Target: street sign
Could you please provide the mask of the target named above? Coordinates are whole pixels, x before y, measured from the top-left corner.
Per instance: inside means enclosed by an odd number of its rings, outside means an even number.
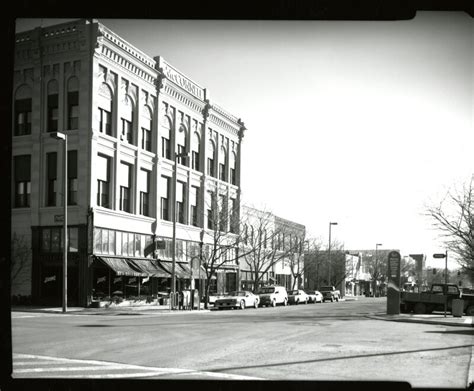
[[[433,254],[433,258],[445,258],[446,256],[445,254],[441,253],[435,253],[437,254]]]
[[[57,222],[64,222],[64,215],[62,214],[60,215],[54,215],[54,221]]]
[[[397,251],[391,251],[388,255],[388,266],[387,275],[388,279],[387,290],[387,314],[400,314],[400,283],[401,261],[401,254]]]
[[[166,249],[166,242],[163,240],[160,240],[156,241],[156,249]]]

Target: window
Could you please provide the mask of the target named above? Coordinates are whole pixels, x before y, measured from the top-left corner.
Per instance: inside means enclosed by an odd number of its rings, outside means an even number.
[[[224,195],[220,195],[220,203],[221,207],[219,219],[219,227],[220,231],[225,232],[227,229],[227,207],[226,198]]]
[[[227,172],[226,174],[227,168],[226,162],[227,158],[227,154],[225,148],[222,147],[220,151],[219,158],[219,179],[223,181],[226,181],[227,177]]]
[[[141,148],[147,151],[151,152],[151,131],[148,129],[144,127],[142,127],[142,136],[141,134],[142,139],[142,143]]]
[[[192,157],[192,169],[197,170],[195,171],[200,171],[200,139],[198,134],[194,133],[193,137],[192,146],[193,147],[192,154],[191,159]]]
[[[209,144],[207,168],[207,174],[214,177],[215,175],[215,169],[214,165],[215,159],[214,161],[215,155],[215,150],[214,145],[212,141],[210,141]]]
[[[121,120],[122,122],[122,136],[128,143],[132,144],[134,143],[133,124],[133,119],[134,115],[133,110],[133,103],[129,96],[126,96],[125,98],[123,111]]]
[[[185,215],[184,211],[185,205],[185,183],[177,181],[176,186],[176,206],[177,218],[177,222],[184,224],[185,222]]]
[[[99,131],[108,135],[112,135],[111,120],[111,113],[102,108],[98,108],[100,119],[99,127]]]
[[[195,186],[191,186],[190,192],[191,212],[191,223],[192,225],[197,227],[198,225],[198,207],[199,203],[198,202],[199,192],[199,188]]]
[[[236,199],[230,199],[231,204],[231,208],[230,227],[230,232],[233,233],[237,233],[238,229],[238,216],[237,203]]]
[[[169,177],[161,176],[160,196],[161,202],[160,209],[160,216],[162,220],[165,220],[170,221],[169,208],[169,198],[170,200],[169,191],[169,185],[170,179]]]
[[[24,86],[19,87],[15,94],[14,111],[14,135],[18,136],[31,134],[32,112],[32,95],[30,87],[26,85],[22,85]]]
[[[98,183],[97,192],[97,205],[107,208],[111,208],[110,197],[110,162],[110,158],[102,155],[98,155],[97,164],[97,179]]]
[[[110,89],[104,82],[100,87],[99,92],[98,119],[99,119],[99,132],[104,133],[110,136],[112,135],[112,93]]]
[[[31,134],[31,124],[32,100],[30,99],[15,100],[15,136],[18,136]]]
[[[63,249],[63,235],[64,231],[62,227],[53,227],[49,228],[42,228],[41,233],[41,252],[61,252]],[[76,227],[68,227],[68,252],[78,252],[78,239],[79,229]]]
[[[67,101],[67,129],[74,130],[78,129],[79,121],[79,83],[78,78],[74,77],[69,80],[68,84]]]
[[[68,205],[77,205],[77,187],[78,183],[77,174],[77,150],[69,150],[68,153],[68,161],[67,165],[68,173]]]
[[[31,181],[31,155],[23,155],[21,156],[14,156],[14,180],[15,196],[14,203],[15,207],[30,207]]]
[[[120,210],[131,213],[131,204],[130,200],[131,194],[131,173],[132,175],[131,165],[127,164],[128,163],[121,162],[120,167],[120,176],[119,180],[120,188]]]
[[[149,108],[145,106],[144,108],[143,106],[143,112],[141,120],[141,129],[142,133],[141,136],[141,148],[145,150],[150,152],[152,151],[151,146],[151,137],[152,121],[152,117],[151,112]]]
[[[231,153],[230,158],[230,180],[231,184],[236,185],[236,157],[235,153]]]
[[[52,80],[48,83],[47,90],[48,88],[47,103],[47,132],[54,132],[58,130],[58,84],[56,80]]]
[[[169,159],[171,158],[170,143],[170,135],[171,125],[170,121],[166,116],[164,120],[163,126],[161,126],[161,156],[164,158]]]
[[[140,169],[139,174],[139,179],[138,183],[140,194],[140,214],[145,216],[149,216],[149,186],[150,172],[144,169]]]
[[[177,153],[181,155],[184,155],[186,152],[186,142],[187,132],[185,126],[181,125],[183,126],[180,126],[179,130],[176,135],[177,143]],[[182,156],[180,158],[179,156],[177,161],[179,164],[187,166],[188,165],[186,156]]]
[[[46,206],[56,206],[57,179],[57,152],[46,153],[47,184],[46,182]]]
[[[216,208],[216,198],[214,193],[210,191],[208,191],[207,198],[206,202],[208,207],[207,212],[207,225],[208,229],[214,229],[215,225],[216,215],[215,216]]]

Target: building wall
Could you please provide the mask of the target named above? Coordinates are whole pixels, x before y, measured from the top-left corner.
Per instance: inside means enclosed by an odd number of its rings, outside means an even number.
[[[173,159],[179,143],[185,140],[186,152],[192,152],[196,145],[195,140],[200,139],[199,171],[191,168],[191,158],[185,165],[177,164],[177,181],[184,183],[184,222],[177,222],[177,240],[198,243],[202,229],[208,233],[206,195],[211,190],[223,195],[226,203],[234,198],[237,209],[240,202],[240,149],[245,127],[242,121],[211,101],[208,91],[194,82],[160,57],[153,58],[134,47],[103,25],[94,21],[80,20],[17,34],[13,92],[12,101],[16,101],[16,92],[30,88],[32,101],[31,134],[13,137],[13,155],[31,155],[31,198],[29,207],[18,208],[12,205],[12,233],[25,235],[32,247],[32,259],[24,270],[24,277],[31,276],[28,283],[14,285],[13,294],[32,294],[32,280],[40,277],[31,275],[31,265],[43,262],[41,253],[32,240],[31,227],[38,228],[38,247],[41,243],[42,227],[61,227],[63,210],[62,199],[57,192],[55,205],[46,206],[46,153],[57,152],[56,189],[63,189],[63,145],[48,134],[48,89],[52,80],[56,80],[58,97],[58,131],[68,135],[68,150],[78,150],[77,178],[78,198],[76,205],[68,207],[68,225],[86,227],[86,245],[79,254],[78,270],[86,270],[92,263],[92,256],[98,254],[94,241],[94,232],[100,228],[164,238],[172,238],[172,221],[162,219],[160,207],[163,175],[172,178],[174,166]],[[110,158],[110,207],[98,205],[99,154]],[[67,128],[68,92],[71,78],[75,78],[79,95],[79,125],[73,130]],[[131,166],[130,185],[130,212],[120,210],[120,189],[123,179],[121,161]],[[146,216],[140,213],[140,172],[142,168],[149,171],[149,211]],[[209,145],[215,144],[215,164],[219,170],[219,162],[225,163],[225,178],[219,179],[219,172],[208,176]],[[199,200],[197,226],[191,225],[191,186],[198,187]],[[170,124],[170,158],[162,156],[162,139],[168,120]],[[133,111],[133,140],[127,140],[127,134],[122,133],[122,118],[126,118]],[[108,103],[111,115],[111,135],[106,133],[101,111]],[[142,127],[151,123],[150,149],[142,145]],[[235,161],[235,180],[231,183],[231,161]],[[80,274],[86,285],[90,288],[87,275]]]

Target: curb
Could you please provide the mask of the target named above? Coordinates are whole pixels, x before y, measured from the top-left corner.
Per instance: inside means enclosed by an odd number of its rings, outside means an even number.
[[[456,327],[466,327],[470,328],[474,327],[474,323],[458,323],[441,321],[424,319],[404,318],[387,318],[382,316],[372,315],[365,315],[366,319],[367,318],[378,320],[407,323],[418,323],[425,324],[440,325]]]

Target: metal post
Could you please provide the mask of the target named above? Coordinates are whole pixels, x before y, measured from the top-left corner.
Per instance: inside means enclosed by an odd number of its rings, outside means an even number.
[[[172,309],[175,309],[175,305],[174,301],[176,290],[176,279],[175,270],[176,256],[175,252],[176,246],[176,193],[177,171],[177,155],[175,152],[174,156],[173,179],[172,202],[171,213],[172,211],[172,228],[173,226],[172,233],[172,279],[171,283],[172,283],[171,289],[172,295],[171,294],[172,300]]]
[[[68,188],[67,155],[68,146],[67,145],[67,135],[64,134],[64,144],[63,161],[64,173],[63,177],[64,207],[64,232],[63,265],[63,301],[62,312],[65,313],[67,312],[67,268],[68,264],[67,260],[68,248],[68,243],[67,220],[67,210],[68,196],[67,192]]]
[[[173,179],[172,204],[172,220],[173,226],[172,249],[172,297],[176,297],[176,276],[175,272],[176,262],[176,197],[177,175],[177,158],[187,157],[189,153],[185,153],[179,154],[175,153],[174,156]],[[175,303],[173,302],[172,306],[175,310]]]
[[[447,309],[448,291],[448,286],[447,288],[448,280],[448,268],[447,270],[448,253],[446,249],[445,256],[445,290],[446,290],[445,294],[444,313],[444,317],[446,317]]]
[[[378,246],[379,246],[383,245],[378,243],[376,244],[375,261],[375,268],[374,272],[375,280],[374,293],[374,297],[377,297],[377,293],[376,295],[377,290],[377,286],[378,268]]]
[[[330,259],[331,253],[331,227],[332,225],[336,225],[339,223],[335,222],[330,222],[329,225],[329,236],[328,255],[328,285],[331,285],[331,257]]]
[[[204,230],[201,230],[200,235],[200,245],[199,264],[199,293],[198,310],[200,310],[200,303],[202,292],[202,283],[201,276],[202,258],[203,246]]]

